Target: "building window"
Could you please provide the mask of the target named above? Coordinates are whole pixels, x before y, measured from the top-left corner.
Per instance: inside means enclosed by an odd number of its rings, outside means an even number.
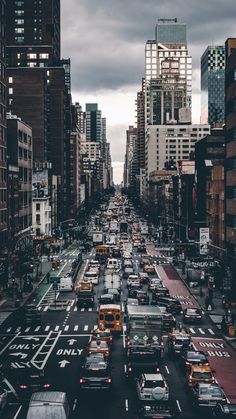
[[[15,25],[24,25],[24,19],[15,19]]]
[[[36,211],[40,211],[40,203],[36,203]]]
[[[13,88],[11,86],[9,89],[9,95],[12,95],[13,93]]]
[[[8,83],[11,84],[13,83],[13,77],[9,77],[8,79]]]
[[[40,224],[40,214],[36,214],[36,224]]]
[[[27,59],[37,59],[37,54],[33,53],[29,53],[28,55],[27,53]]]
[[[15,28],[15,33],[18,34],[23,34],[24,32],[24,28]]]
[[[24,37],[22,36],[16,36],[15,38],[15,42],[18,43],[23,43],[24,41]]]
[[[39,58],[42,59],[48,59],[49,58],[49,54],[47,53],[41,53],[40,55],[39,53]]]

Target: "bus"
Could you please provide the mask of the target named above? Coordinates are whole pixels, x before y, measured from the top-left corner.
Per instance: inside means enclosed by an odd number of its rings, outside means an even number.
[[[118,304],[103,304],[105,305],[100,305],[98,311],[98,324],[101,324],[106,328],[110,329],[111,332],[117,333],[121,333],[122,329],[122,313],[121,306]]]
[[[111,256],[111,251],[110,246],[106,245],[97,245],[96,248],[96,254],[95,258],[101,262],[106,262],[107,258]]]

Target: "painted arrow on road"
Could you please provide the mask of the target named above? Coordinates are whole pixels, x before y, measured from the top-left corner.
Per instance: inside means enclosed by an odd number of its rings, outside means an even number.
[[[18,356],[22,359],[25,359],[28,355],[28,354],[17,352],[19,353],[11,353],[8,355],[13,356]]]
[[[28,337],[23,337],[24,340],[31,340],[38,341],[41,339],[34,337],[30,336]]]
[[[75,339],[69,339],[68,341],[69,345],[72,345],[76,342],[78,341]]]
[[[63,361],[59,361],[58,363],[60,366],[60,368],[63,368],[67,365],[65,364],[70,364],[70,362],[66,360],[61,360]]]

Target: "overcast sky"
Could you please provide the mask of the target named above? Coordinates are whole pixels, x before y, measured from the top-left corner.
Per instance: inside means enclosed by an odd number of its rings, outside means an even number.
[[[107,137],[111,145],[115,182],[120,182],[122,178],[127,126],[135,124],[135,105],[136,93],[141,89],[141,80],[144,75],[144,54],[146,40],[155,38],[155,26],[158,18],[172,18],[177,17],[179,21],[187,23],[188,45],[189,51],[193,58],[193,122],[199,122],[200,106],[200,57],[208,45],[222,45],[228,37],[236,37],[236,0],[68,0],[61,0],[61,30],[62,58],[71,58],[72,88],[73,101],[79,101],[83,106],[87,103],[92,102],[98,103],[103,115],[107,120]]]

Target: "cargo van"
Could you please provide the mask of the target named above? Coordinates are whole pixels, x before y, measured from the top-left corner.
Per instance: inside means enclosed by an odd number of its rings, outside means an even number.
[[[114,258],[108,258],[107,263],[107,269],[119,270],[120,269],[120,265],[118,259]]]
[[[67,398],[66,393],[57,391],[47,391],[43,392],[36,392],[32,394],[30,401],[26,419],[69,419],[69,406]]]

